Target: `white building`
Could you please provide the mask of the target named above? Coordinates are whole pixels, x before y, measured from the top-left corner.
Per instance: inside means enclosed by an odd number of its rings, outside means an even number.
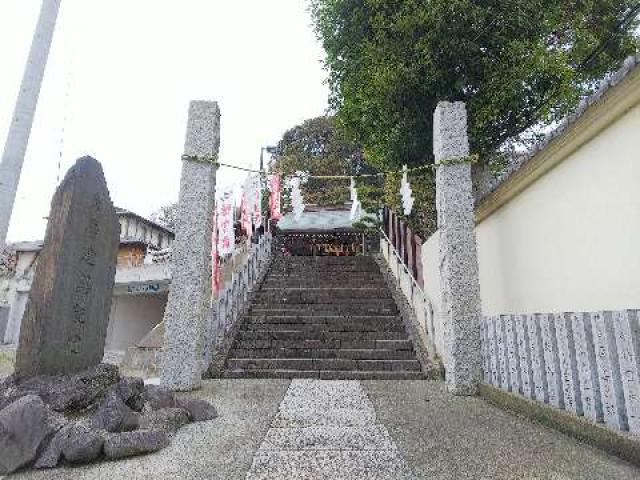
[[[118,209],[117,213],[121,227],[121,231],[113,298],[105,348],[111,358],[119,359],[129,347],[134,346],[158,324],[162,321],[170,283],[170,251],[174,236],[173,232],[130,211]],[[5,261],[6,265],[0,269],[0,343],[16,345],[19,340],[21,322],[40,252],[43,245],[41,241],[16,243],[9,246],[10,255]]]

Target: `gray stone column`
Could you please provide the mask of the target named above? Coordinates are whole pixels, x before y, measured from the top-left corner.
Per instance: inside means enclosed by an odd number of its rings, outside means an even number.
[[[440,269],[442,292],[442,312],[445,322],[445,359],[446,381],[449,391],[457,395],[472,395],[477,393],[477,387],[482,378],[481,335],[480,323],[481,311],[475,231],[474,206],[472,191],[471,162],[447,161],[469,155],[466,108],[463,102],[439,102],[434,114],[434,157],[438,165],[436,177],[436,203],[440,236]]]
[[[164,318],[165,332],[162,367],[162,385],[172,390],[185,391],[199,388],[203,369],[203,354],[206,325],[210,310],[211,288],[211,234],[214,206],[216,165],[210,161],[218,157],[220,137],[220,112],[216,102],[194,101],[190,106],[182,170],[175,239],[172,257],[172,281]]]

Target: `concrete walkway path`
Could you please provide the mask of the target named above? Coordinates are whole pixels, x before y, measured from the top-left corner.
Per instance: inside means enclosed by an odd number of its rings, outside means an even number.
[[[314,382],[278,380],[213,380],[205,382],[203,389],[188,396],[210,400],[218,409],[221,417],[210,422],[190,425],[180,430],[170,447],[156,454],[115,462],[105,462],[90,466],[19,473],[7,478],[25,480],[188,479],[253,480],[257,478],[302,479],[327,478],[331,480],[373,478],[444,480],[486,479],[509,480],[640,480],[640,469],[552,430],[535,424],[489,405],[481,399],[449,396],[440,382],[412,381]],[[314,472],[330,472],[323,476],[313,476]]]

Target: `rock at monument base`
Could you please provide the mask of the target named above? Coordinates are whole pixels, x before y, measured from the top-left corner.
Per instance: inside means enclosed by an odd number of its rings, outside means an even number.
[[[149,453],[157,451],[167,447],[170,443],[170,439],[166,432],[154,430],[139,430],[134,432],[128,432],[110,435],[105,439],[104,448],[105,456],[110,459],[117,459]]]
[[[189,413],[185,410],[181,408],[165,408],[144,414],[140,420],[140,430],[159,430],[171,435],[175,433],[183,426],[189,423]]]
[[[80,424],[73,424],[67,431],[66,441],[62,449],[62,453],[65,459],[72,463],[87,463],[97,459],[101,452],[104,443],[104,439],[101,433],[92,429],[88,426]]]
[[[172,392],[162,387],[151,385],[147,385],[143,396],[146,406],[153,410],[157,410],[176,407],[176,399]]]
[[[77,464],[89,463],[102,458],[115,459],[157,451],[169,445],[172,437],[179,429],[193,421],[207,421],[217,417],[216,409],[205,400],[176,398],[172,392],[157,386],[145,386],[141,378],[121,378],[117,367],[110,365],[100,365],[89,370],[71,375],[34,377],[26,379],[11,377],[0,383],[0,403],[11,404],[0,410],[0,475],[30,465],[37,469],[54,468],[62,461]],[[127,405],[127,401],[141,409],[145,414],[138,413]],[[32,392],[40,392],[47,401]]]
[[[144,404],[144,396],[143,396],[145,389],[144,382],[141,378],[131,377],[123,377],[118,384],[116,391],[121,400],[128,406],[135,411],[138,412],[142,411]]]
[[[140,415],[129,408],[115,392],[110,392],[101,405],[91,418],[91,426],[96,429],[101,429],[110,432],[118,432],[135,430],[138,427]]]
[[[0,475],[8,474],[33,461],[37,455],[38,449],[47,436],[51,434],[53,429],[47,408],[44,403],[37,395],[26,395],[0,411]]]
[[[116,366],[105,364],[101,364],[96,367],[76,375],[54,376],[41,376],[25,379],[19,379],[13,378],[5,384],[4,396],[23,396],[29,394],[38,395],[52,410],[61,412],[71,410],[78,410],[92,406],[98,400],[119,381],[119,372]]]
[[[35,275],[21,327],[19,345],[16,356],[15,375],[21,378],[42,375],[58,375],[71,374],[96,366],[102,361],[113,291],[120,227],[114,206],[111,201],[101,165],[92,157],[83,157],[68,172],[53,197],[43,248],[39,256]]]
[[[185,410],[189,413],[189,417],[192,422],[201,422],[215,419],[218,415],[217,411],[213,405],[206,401],[195,399],[177,399],[177,406]]]
[[[73,423],[64,427],[55,435],[34,466],[37,469],[52,468],[56,466],[62,455],[68,462],[79,464],[88,463],[96,459],[100,456],[104,442],[103,434],[82,423]]]

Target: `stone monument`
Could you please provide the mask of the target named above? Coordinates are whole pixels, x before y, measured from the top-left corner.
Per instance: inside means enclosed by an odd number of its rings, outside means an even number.
[[[531,366],[533,382],[533,399],[546,403],[548,402],[548,387],[547,382],[545,361],[539,317],[537,314],[531,314],[527,316],[526,321],[530,352]]]
[[[640,434],[640,321],[637,310],[626,310],[624,311],[613,312],[613,320],[624,393],[628,424],[631,433]]]
[[[604,423],[618,430],[627,430],[628,426],[625,405],[623,386],[620,371],[620,367],[613,322],[612,312],[608,311],[592,312],[591,317],[591,322],[596,361],[604,421]]]
[[[575,344],[573,332],[571,315],[568,313],[558,313],[554,315],[554,320],[556,333],[561,376],[562,390],[564,397],[564,409],[579,415],[583,414],[577,363]]]
[[[475,229],[474,202],[472,192],[471,163],[468,158],[469,154],[466,107],[463,102],[439,102],[434,114],[433,150],[437,167],[436,180],[436,202],[440,240],[440,272],[442,291],[442,311],[445,318],[445,363],[447,388],[456,395],[475,395],[482,378],[481,334],[480,321],[480,294]]]
[[[220,112],[216,102],[194,101],[190,106],[182,169],[175,242],[173,252],[172,284],[164,317],[165,329],[162,376],[162,385],[175,391],[185,391],[199,388],[203,369],[203,356],[206,327],[210,312],[211,288],[211,237],[215,195],[216,165],[220,140]]]
[[[97,365],[102,361],[113,291],[120,227],[109,193],[100,163],[91,157],[85,157],[78,160],[68,172],[53,197],[43,248],[40,254],[22,325],[16,358],[15,373],[19,377],[76,373]]]
[[[547,387],[547,399],[549,404],[557,408],[564,409],[564,399],[559,357],[555,324],[553,315],[545,314],[538,314],[542,343],[542,349],[544,357],[545,372]]]
[[[521,373],[520,378],[520,383],[522,394],[527,398],[533,398],[534,394],[533,375],[531,360],[531,352],[529,340],[526,315],[515,315],[515,329],[517,341],[517,348],[519,359],[519,364]]]
[[[576,364],[578,371],[578,378],[580,386],[580,396],[582,403],[583,413],[585,417],[596,422],[603,422],[603,414],[599,383],[597,373],[596,356],[592,330],[591,317],[589,313],[580,312],[570,313],[576,356]]]

